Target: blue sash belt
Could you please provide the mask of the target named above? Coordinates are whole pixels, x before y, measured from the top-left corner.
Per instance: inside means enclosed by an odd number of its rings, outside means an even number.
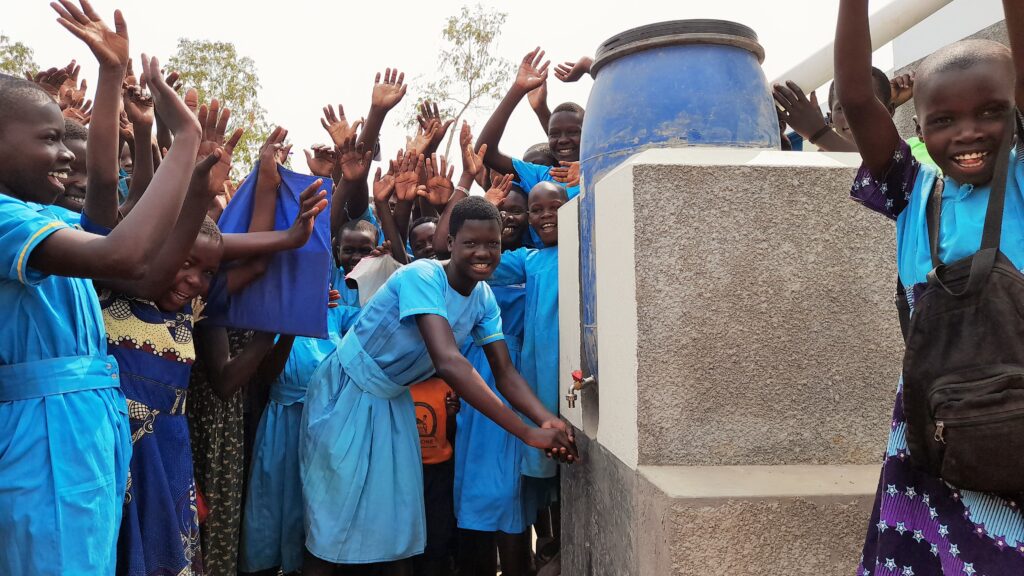
[[[0,401],[16,401],[80,391],[120,387],[117,361],[113,357],[108,355],[99,356],[79,356],[55,358],[0,366]]]
[[[351,382],[356,384],[362,390],[377,397],[390,400],[408,392],[408,388],[394,383],[363,348],[357,337],[353,334],[348,334],[342,341],[338,348],[339,360]]]

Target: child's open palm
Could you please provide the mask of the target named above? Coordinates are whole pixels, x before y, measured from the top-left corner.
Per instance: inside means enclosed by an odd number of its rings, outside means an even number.
[[[381,74],[377,73],[374,83],[371,100],[372,106],[388,110],[390,110],[400,102],[406,93],[407,87],[404,83],[404,73],[401,73],[396,69],[387,68],[384,74],[383,82],[381,79]]]
[[[354,182],[365,181],[368,176],[373,154],[372,150],[367,150],[362,143],[356,143],[357,138],[354,134],[344,142],[339,148],[339,162],[343,178],[350,182]]]
[[[430,162],[426,162],[426,172],[427,178],[426,185],[418,187],[417,194],[427,199],[434,207],[444,207],[452,195],[454,188],[451,180],[454,170],[454,166],[449,167],[446,159],[442,154],[439,164],[438,154],[432,154]]]
[[[306,188],[300,195],[300,207],[299,214],[293,224],[289,229],[288,235],[291,240],[290,244],[294,250],[306,244],[313,232],[316,218],[327,206],[326,190],[318,190],[323,183],[323,179],[317,179]]]
[[[547,79],[550,61],[543,61],[544,51],[537,47],[523,58],[518,70],[515,81],[515,85],[527,93],[541,86]]]
[[[122,70],[126,68],[129,56],[129,41],[126,23],[120,9],[114,12],[114,30],[110,29],[102,20],[87,0],[80,0],[81,10],[69,0],[59,0],[59,2],[51,2],[51,6],[59,15],[58,22],[86,44],[96,57],[101,66],[117,67]]]

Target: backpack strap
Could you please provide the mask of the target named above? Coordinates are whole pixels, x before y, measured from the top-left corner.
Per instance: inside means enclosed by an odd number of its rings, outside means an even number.
[[[944,178],[940,172],[936,176],[931,193],[928,199],[926,210],[926,223],[929,235],[930,250],[933,270],[938,268],[943,264],[938,255],[939,246],[942,197],[944,189]]]

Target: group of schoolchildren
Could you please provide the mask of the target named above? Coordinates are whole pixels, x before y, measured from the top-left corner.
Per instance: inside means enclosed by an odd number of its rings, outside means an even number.
[[[558,463],[577,460],[573,431],[558,415],[558,208],[579,193],[579,152],[584,110],[571,102],[549,110],[545,101],[548,64],[539,48],[524,56],[511,87],[475,140],[468,125],[457,126],[462,168],[456,184],[453,163],[434,154],[451,127],[428,102],[420,106],[419,130],[393,158],[380,152],[378,135],[386,116],[407,94],[403,74],[390,69],[376,78],[366,119],[349,122],[341,108],[324,107],[322,123],[333,143],[306,152],[310,183],[292,198],[297,216],[286,226],[275,225],[285,188],[286,131],[277,127],[264,144],[247,190],[233,197],[232,154],[243,131],[229,131],[230,111],[181,88],[156,59],[143,54],[136,77],[129,59],[128,27],[119,11],[109,26],[86,1],[53,3],[60,24],[86,44],[100,64],[92,106],[83,105],[74,65],[22,79],[0,75],[0,253],[6,273],[0,284],[6,319],[0,334],[0,570],[5,574],[496,574],[532,574],[558,552]],[[1001,250],[1019,270],[1024,264],[1024,168],[1007,136],[1018,125],[1015,100],[1024,97],[1024,5],[1003,0],[1011,48],[989,41],[958,41],[929,56],[912,75],[891,81],[872,67],[867,0],[841,0],[836,37],[836,74],[826,117],[795,83],[773,87],[782,125],[823,150],[860,152],[864,163],[852,187],[851,198],[896,221],[900,296],[912,311],[938,258],[949,263],[978,251],[998,157],[1008,154]],[[960,488],[910,462],[901,381],[888,446],[858,575],[1024,574],[1024,525],[1019,498]],[[321,218],[329,219],[332,277],[312,303],[327,318],[328,338],[231,329],[207,321],[226,298],[254,286],[275,256],[307,245]],[[517,160],[497,147],[512,111],[526,97],[548,137]],[[905,143],[892,123],[893,110],[913,95],[919,139]],[[216,223],[226,206],[248,202],[245,231],[224,234]],[[556,66],[556,77],[572,82],[589,71],[589,58]],[[928,237],[934,182],[939,181],[938,234]],[[389,157],[373,171],[377,154]]]
[[[558,557],[558,463],[576,461],[573,431],[558,415],[557,209],[577,192],[582,108],[570,103],[549,111],[542,96],[548,67],[539,48],[525,57],[506,102],[475,143],[469,125],[456,127],[463,170],[456,185],[454,163],[434,153],[452,127],[429,102],[421,105],[418,132],[371,176],[383,120],[406,95],[404,76],[391,68],[375,79],[367,118],[349,123],[342,108],[325,107],[322,123],[333,142],[305,152],[311,177],[295,192],[285,129],[275,128],[263,144],[256,167],[233,166],[232,155],[244,131],[230,128],[231,112],[216,99],[206,102],[146,54],[132,66],[127,23],[118,10],[109,25],[86,0],[54,2],[59,24],[85,43],[100,65],[92,102],[86,102],[75,64],[22,78],[0,75],[0,239],[8,273],[0,284],[7,313],[0,365],[0,572],[14,574],[496,574],[520,574],[531,574]],[[227,305],[274,271],[274,258],[314,243],[328,219],[330,241],[323,255],[331,274],[305,306],[327,322],[326,338],[232,328],[214,321]],[[528,93],[548,133],[548,143],[531,148],[528,163],[499,153],[501,132],[515,104]],[[579,78],[587,59],[559,74]],[[242,213],[243,229],[221,227]],[[286,204],[295,218],[280,226]]]

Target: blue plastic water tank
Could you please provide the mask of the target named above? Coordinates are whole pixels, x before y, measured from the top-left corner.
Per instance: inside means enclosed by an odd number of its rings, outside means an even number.
[[[598,375],[597,349],[594,186],[618,165],[644,149],[697,146],[713,146],[780,149],[780,132],[774,104],[761,64],[765,55],[754,31],[738,23],[716,20],[680,20],[653,24],[626,31],[607,40],[598,48],[592,70],[595,80],[586,108],[580,153],[583,188],[580,209],[582,335],[584,372]]]

